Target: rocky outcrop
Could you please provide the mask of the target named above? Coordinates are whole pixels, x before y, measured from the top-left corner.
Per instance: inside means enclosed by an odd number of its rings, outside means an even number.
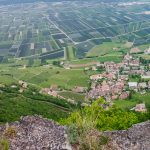
[[[43,117],[37,116],[25,116],[27,117],[22,117],[20,121],[8,124],[4,126],[0,126],[0,136],[1,138],[6,137],[9,142],[9,144],[10,150],[71,150],[71,148],[68,142],[66,132],[66,127],[58,125],[53,121],[46,119],[41,118]],[[130,128],[128,130],[114,131],[110,131],[104,132],[104,135],[108,137],[108,140],[109,138],[107,145],[102,149],[111,150],[150,150],[150,121],[149,121],[134,125]],[[79,148],[74,148],[77,149]]]
[[[41,118],[42,117],[36,116],[26,116],[28,117],[24,117],[18,122],[11,123],[8,125],[4,126],[0,126],[0,135],[7,136],[9,143],[10,150],[69,150],[71,149],[67,141],[66,130],[64,126],[61,126],[50,120]]]
[[[118,131],[106,132],[105,133],[109,138],[110,136],[110,147],[111,145],[112,149],[119,150],[150,150],[150,121],[149,121],[134,125],[130,128],[127,130]]]

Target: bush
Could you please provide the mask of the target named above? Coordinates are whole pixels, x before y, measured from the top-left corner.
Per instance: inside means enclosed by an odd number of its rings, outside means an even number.
[[[84,133],[80,136],[79,141],[79,149],[82,150],[101,150],[105,144],[106,146],[108,142],[108,138],[103,135],[102,133],[95,129],[90,129],[92,130],[85,130],[85,132],[82,132]]]
[[[135,112],[127,112],[127,111],[114,107],[108,109],[110,110],[106,110],[102,107],[108,104],[105,104],[103,99],[100,99],[93,102],[91,106],[88,106],[83,109],[79,111],[73,112],[68,119],[67,119],[63,122],[69,125],[73,123],[80,129],[84,128],[85,124],[87,124],[92,127],[102,131],[109,130],[122,130],[126,129],[130,127],[134,124],[139,122],[138,117]]]
[[[74,144],[78,143],[78,135],[79,137],[78,133],[77,128],[75,124],[73,124],[69,126],[67,131],[70,144]]]
[[[108,141],[109,141],[108,137],[104,136],[102,132],[100,132],[97,130],[93,128],[92,124],[88,124],[84,125],[84,128],[80,129],[74,124],[73,124],[68,127],[68,136],[70,144],[74,146],[76,145],[77,146],[79,150],[99,150],[103,148],[103,146],[107,145]]]
[[[4,132],[4,136],[8,138],[15,138],[17,133],[16,132],[16,128],[14,127],[8,127]]]
[[[93,150],[91,149],[98,150],[105,148],[108,149],[113,146],[110,143],[108,138],[103,135],[103,131],[110,130],[122,130],[126,129],[130,127],[134,124],[141,122],[143,119],[141,120],[140,114],[138,114],[134,112],[126,111],[119,108],[113,107],[112,107],[107,110],[106,111],[103,107],[107,105],[103,99],[102,98],[93,102],[91,106],[87,106],[81,110],[71,113],[70,117],[61,121],[62,124],[68,125],[69,136],[69,140],[71,144],[75,144],[78,145],[79,149],[84,150]],[[148,118],[148,114],[143,114],[142,118]]]
[[[7,139],[5,138],[0,138],[0,150],[9,150],[9,143]]]

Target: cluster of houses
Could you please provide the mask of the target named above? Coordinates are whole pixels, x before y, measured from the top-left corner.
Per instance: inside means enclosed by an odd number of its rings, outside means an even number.
[[[108,101],[114,100],[119,98],[120,99],[125,99],[129,97],[130,92],[126,90],[126,81],[127,77],[125,76],[121,76],[118,78],[117,79],[117,75],[113,73],[105,73],[101,74],[100,76],[100,74],[96,76],[96,75],[91,76],[90,79],[92,80],[91,89],[88,93],[87,92],[86,98],[90,98],[94,99],[96,98],[103,97]]]
[[[40,92],[40,93],[47,94],[52,96],[57,97],[58,95],[56,91],[58,90],[58,86],[56,85],[51,85],[51,87],[47,88],[42,88]]]
[[[62,99],[64,99],[73,104],[77,104],[75,100],[69,98],[67,99],[62,96],[59,94],[60,90],[58,86],[56,85],[51,85],[51,87],[47,88],[42,88],[39,93],[44,94],[45,94],[55,97]],[[85,92],[85,89],[82,87],[74,87],[74,89],[72,91],[79,93],[81,93]]]
[[[129,89],[132,90],[136,91],[137,92],[145,93],[147,89],[148,91],[150,88],[150,81],[147,82],[138,82],[140,83],[136,82],[128,82]]]
[[[145,104],[146,103],[143,103],[139,104],[135,104],[137,105],[130,110],[133,110],[137,112],[147,112],[147,110]]]
[[[91,84],[90,90],[86,90],[88,89],[84,87],[78,87],[78,86],[73,88],[72,91],[76,93],[82,93],[86,95],[84,99],[96,99],[100,97],[104,97],[107,103],[108,102],[112,102],[112,100],[121,99],[123,100],[129,98],[131,94],[131,91],[139,92],[142,94],[146,92],[146,91],[150,89],[150,81],[146,81],[145,79],[150,79],[150,72],[146,66],[139,61],[141,60],[137,57],[133,57],[131,53],[137,53],[141,52],[138,48],[135,48],[131,49],[130,54],[128,52],[123,58],[122,62],[118,63],[112,62],[108,62],[100,63],[94,62],[89,65],[93,65],[89,68],[95,71],[99,69],[100,68],[104,68],[101,70],[105,70],[100,74],[95,74],[90,76]],[[55,97],[59,97],[64,99],[61,95],[60,97],[58,90],[56,90],[56,88],[49,87],[51,88],[45,88],[41,90],[41,93],[44,93]],[[133,109],[136,111],[146,112],[145,104],[139,104]],[[137,82],[132,82],[131,78],[134,78],[134,76],[138,76],[138,78]],[[150,54],[150,48],[144,51],[145,54]],[[85,71],[90,69],[86,66],[82,66],[83,67],[85,67]],[[81,67],[81,66],[74,66],[77,67]],[[72,100],[74,104],[74,102],[72,99],[71,102]],[[70,65],[69,68],[70,70]]]
[[[19,92],[22,93],[26,90],[28,86],[27,82],[23,81],[24,80],[19,80],[18,82],[19,88]],[[18,85],[14,84],[10,86],[12,87],[10,88],[16,89],[18,87],[16,86]],[[2,86],[5,87],[5,85]],[[0,86],[1,88],[1,84]]]
[[[57,92],[51,88],[45,88],[41,89],[40,93],[46,94],[50,95],[54,97],[58,97],[59,96]]]
[[[150,54],[150,47],[143,52],[146,54]]]
[[[150,79],[150,72],[146,70],[144,65],[141,64],[139,58],[135,58],[131,55],[128,53],[127,53],[121,63],[108,62],[102,63],[104,64],[98,65],[104,67],[105,71],[103,73],[90,76],[91,82],[92,82],[91,86],[91,90],[87,93],[86,98],[89,99],[89,98],[93,99],[101,97],[103,97],[107,100],[105,101],[109,101],[117,99],[127,99],[130,95],[130,91],[132,90],[140,92],[145,92],[146,89],[150,89],[150,81],[146,82],[131,82],[129,81],[129,77],[133,75],[137,75],[140,76],[141,79]]]

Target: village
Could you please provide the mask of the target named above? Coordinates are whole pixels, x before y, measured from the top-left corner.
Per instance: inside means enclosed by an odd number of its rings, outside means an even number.
[[[105,68],[105,70],[102,74],[98,74],[90,76],[90,78],[92,82],[91,86],[91,90],[87,93],[86,97],[89,98],[95,99],[99,97],[104,97],[107,102],[110,102],[111,100],[120,99],[125,99],[129,98],[129,97],[132,92],[133,91],[143,93],[147,92],[145,91],[149,89],[150,89],[150,82],[148,81],[143,80],[145,79],[149,79],[150,77],[150,73],[144,65],[142,65],[139,59],[134,57],[128,53],[127,53],[121,63],[107,62],[106,62],[103,64],[99,64],[96,66],[101,66]],[[139,79],[139,81],[135,82],[131,82],[130,79],[132,77],[134,78],[136,75]]]
[[[84,69],[85,73],[88,71],[95,71],[96,73],[89,76],[89,87],[76,86],[69,90],[73,93],[76,94],[80,94],[84,95],[85,99],[82,99],[81,105],[84,106],[89,105],[88,101],[92,101],[101,97],[103,97],[107,103],[108,102],[112,107],[114,100],[122,100],[131,99],[133,94],[135,93],[146,94],[150,89],[150,69],[149,71],[150,64],[146,62],[146,64],[141,61],[141,58],[133,54],[141,52],[138,48],[132,48],[129,52],[125,54],[121,62],[117,63],[113,62],[114,61],[98,62],[94,62],[83,65],[82,64],[78,65],[67,66],[64,62],[61,62],[62,67],[64,67],[64,69],[77,69],[72,67],[81,67]],[[73,104],[77,104],[78,103],[75,99],[71,98],[73,97],[67,98],[60,94],[62,92],[70,92],[66,89],[64,89],[60,88],[57,84],[53,84],[49,86],[51,87],[41,88],[39,92],[39,93],[48,95],[62,99],[64,99]],[[20,80],[19,82],[20,88],[19,92],[22,93],[27,88],[30,83]],[[146,108],[144,103],[140,104],[136,104],[138,105],[133,109],[138,111],[146,111]],[[150,51],[150,47],[143,52],[147,55]],[[12,89],[13,88],[17,87],[14,85],[12,85]],[[99,73],[98,73],[98,70],[102,70]]]
[[[135,48],[132,48],[130,52],[125,55],[121,63],[108,62],[92,64],[92,66],[90,67],[85,66],[84,70],[86,71],[90,69],[95,71],[101,68],[105,71],[99,74],[95,74],[90,76],[90,88],[88,89],[85,87],[75,87],[71,90],[76,93],[81,93],[85,94],[85,100],[88,101],[89,99],[93,100],[102,97],[107,101],[105,102],[113,103],[113,100],[121,99],[120,100],[130,99],[133,93],[137,92],[143,94],[144,94],[149,91],[150,87],[150,80],[149,82],[150,77],[149,64],[146,65],[141,62],[139,57],[135,57],[132,53],[135,52],[139,52],[139,49]],[[43,93],[48,94],[55,97],[63,98],[63,97],[59,95],[58,88],[55,84],[49,88],[45,88],[40,91]],[[145,104],[140,104],[143,109],[144,112],[145,110]],[[150,48],[144,51],[144,53],[148,53],[150,50]],[[67,100],[75,104],[75,101],[71,99]],[[64,65],[65,69],[72,69],[70,66],[66,67]]]

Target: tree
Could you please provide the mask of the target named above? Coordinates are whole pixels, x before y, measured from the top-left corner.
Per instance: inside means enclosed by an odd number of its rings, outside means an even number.
[[[60,67],[60,61],[53,61],[52,64],[56,66]]]
[[[2,63],[8,63],[9,62],[7,57],[3,57]]]
[[[34,59],[33,58],[29,58],[28,62],[28,66],[32,66],[34,63]]]
[[[87,124],[93,128],[104,131],[105,130],[119,130],[126,129],[132,126],[132,124],[134,124],[138,122],[138,118],[134,112],[128,112],[114,106],[110,108],[107,110],[104,109],[103,106],[108,104],[104,101],[105,100],[101,98],[93,102],[91,106],[86,106],[84,109],[71,113],[70,117],[65,120],[65,123],[69,125],[73,123],[74,124],[81,130],[84,128],[85,124],[87,125]]]

